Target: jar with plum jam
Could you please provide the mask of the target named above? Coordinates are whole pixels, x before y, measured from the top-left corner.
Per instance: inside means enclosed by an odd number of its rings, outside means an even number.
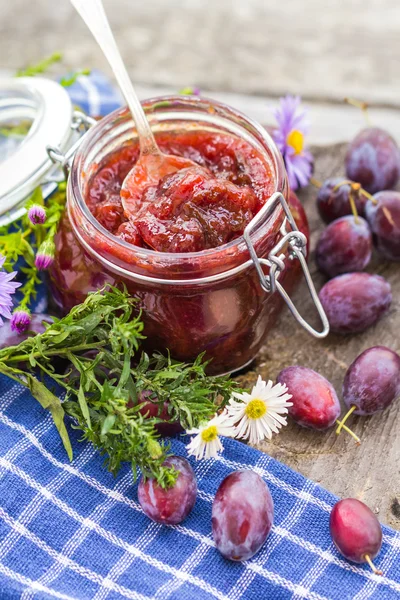
[[[253,360],[274,325],[283,303],[297,283],[305,264],[291,252],[300,238],[305,243],[308,233],[307,221],[302,207],[295,196],[290,194],[282,158],[265,129],[231,108],[213,101],[191,97],[165,97],[146,101],[143,105],[159,146],[165,153],[185,156],[199,165],[165,177],[158,185],[145,191],[142,207],[134,218],[126,214],[120,192],[123,181],[139,156],[139,148],[133,121],[127,109],[115,111],[98,123],[86,134],[73,160],[68,181],[66,212],[56,237],[56,254],[50,273],[52,296],[63,313],[82,301],[88,293],[109,283],[118,286],[125,285],[130,294],[138,299],[138,309],[142,309],[146,337],[145,346],[149,352],[168,350],[173,358],[189,362],[204,351],[209,373],[220,374],[239,370]],[[298,236],[291,248],[288,229]]]

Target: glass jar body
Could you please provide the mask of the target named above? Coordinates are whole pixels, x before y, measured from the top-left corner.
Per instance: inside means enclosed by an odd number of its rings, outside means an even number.
[[[189,362],[203,352],[210,362],[208,372],[218,374],[239,370],[252,361],[275,323],[283,301],[277,292],[268,294],[262,290],[256,269],[249,261],[249,253],[242,238],[218,248],[196,253],[178,254],[158,253],[126,244],[102,228],[88,211],[84,201],[86,186],[101,159],[132,136],[130,119],[126,112],[118,111],[96,126],[75,158],[68,183],[68,208],[56,237],[56,256],[50,272],[52,292],[56,304],[64,312],[83,300],[89,292],[106,284],[125,285],[130,294],[138,298],[145,326],[145,346],[148,352],[169,350],[173,358]],[[202,100],[173,98],[147,102],[145,108],[154,130],[189,126],[230,130],[232,134],[246,136],[265,156],[275,175],[276,191],[282,192],[287,199],[289,195],[283,166],[267,133],[261,128],[227,107]],[[280,239],[284,216],[280,206],[257,230],[252,240],[259,256],[265,258]],[[297,261],[287,261],[279,280],[288,292],[292,291],[300,276],[301,269]],[[307,221],[303,210],[296,197],[290,195],[289,204],[300,231],[308,235]]]

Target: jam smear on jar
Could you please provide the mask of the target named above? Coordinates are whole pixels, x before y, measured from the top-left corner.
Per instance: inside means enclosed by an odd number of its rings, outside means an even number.
[[[123,146],[107,156],[91,178],[88,188],[87,205],[94,216],[107,230],[128,243],[161,252],[195,252],[220,246],[241,236],[245,228],[274,191],[275,182],[268,164],[249,143],[232,135],[203,130],[160,132],[156,136],[160,149],[167,154],[174,154],[188,158],[199,165],[180,170],[161,179],[158,184],[145,188],[137,214],[130,217],[125,214],[120,194],[123,181],[140,154],[137,143]]]

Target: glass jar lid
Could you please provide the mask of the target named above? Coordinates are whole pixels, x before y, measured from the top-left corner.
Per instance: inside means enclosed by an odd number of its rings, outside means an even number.
[[[54,81],[43,78],[22,77],[20,78],[0,78],[0,223],[3,224],[21,216],[24,211],[21,207],[25,200],[44,179],[54,167],[46,149],[48,145],[64,151],[70,145],[74,132],[71,128],[73,109],[69,96],[64,88]]]

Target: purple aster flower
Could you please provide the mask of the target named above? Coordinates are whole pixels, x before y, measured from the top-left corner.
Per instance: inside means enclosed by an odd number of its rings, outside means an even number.
[[[18,308],[13,312],[10,324],[11,330],[19,333],[20,334],[24,332],[29,328],[31,321],[31,316],[27,310],[19,309]]]
[[[40,205],[36,204],[33,204],[28,211],[28,217],[33,224],[35,225],[44,223],[46,219],[46,211],[44,207]]]
[[[15,292],[16,289],[21,286],[21,283],[12,281],[17,273],[18,272],[14,272],[8,273],[2,270],[0,270],[0,326],[4,324],[2,317],[9,319],[12,317],[10,310],[13,304],[11,297]],[[0,269],[2,269],[3,265],[5,261],[5,257],[0,255]]]
[[[54,260],[55,245],[53,240],[45,240],[40,246],[36,255],[35,260],[35,265],[38,270],[45,270],[50,267]]]
[[[273,111],[278,126],[272,133],[273,138],[284,159],[290,187],[294,190],[307,184],[312,176],[313,158],[311,154],[304,146],[304,136],[308,133],[309,129],[308,112],[300,108],[301,100],[299,96],[288,96],[280,99],[280,106]]]

